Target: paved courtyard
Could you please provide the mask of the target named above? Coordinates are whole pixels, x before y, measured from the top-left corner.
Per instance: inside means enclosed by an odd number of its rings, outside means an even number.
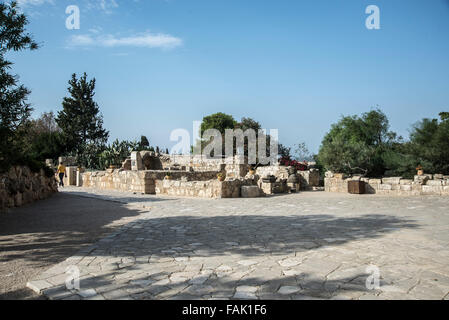
[[[37,276],[27,286],[52,299],[324,299],[449,299],[449,197],[388,197],[373,195],[360,196],[319,192],[306,192],[298,194],[252,199],[224,199],[214,200],[164,197],[68,188],[63,192],[81,196],[77,201],[86,201],[91,197],[113,201],[119,206],[134,213],[132,221],[116,228],[104,238]],[[80,273],[80,289],[67,291],[66,282],[78,269]],[[375,280],[378,273],[380,278],[378,287]]]

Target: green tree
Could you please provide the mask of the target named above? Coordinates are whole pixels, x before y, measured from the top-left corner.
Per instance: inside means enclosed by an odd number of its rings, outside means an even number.
[[[260,123],[255,120],[251,118],[249,118],[243,117],[240,122],[235,125],[235,128],[239,128],[245,131],[249,129],[254,129],[257,135],[258,132],[262,127]]]
[[[230,115],[220,112],[204,117],[200,127],[201,137],[206,130],[212,129],[216,129],[221,133],[222,137],[223,145],[222,154],[226,153],[225,152],[225,145],[224,141],[225,141],[224,137],[226,129],[233,129],[236,127],[237,123],[231,114]],[[202,151],[211,141],[200,140],[202,141],[197,141],[198,144],[201,144]]]
[[[415,158],[418,163],[423,166],[424,170],[431,173],[440,173],[449,174],[449,112],[442,112],[440,115],[440,120],[436,119],[424,119],[413,126],[410,136],[410,141],[407,145],[407,153]]]
[[[80,164],[89,168],[94,168],[98,166],[98,156],[104,150],[109,134],[103,127],[103,118],[100,112],[98,105],[94,100],[96,79],[88,80],[85,72],[79,80],[74,73],[69,83],[68,91],[70,96],[63,99],[63,110],[58,113],[57,122],[63,133],[67,150],[72,154],[76,155]]]
[[[146,136],[142,135],[140,141],[139,147],[142,149],[145,149],[150,147],[150,145],[149,141]]]
[[[204,117],[201,126],[201,134],[203,134],[206,130],[211,129],[217,129],[220,133],[224,134],[225,133],[225,129],[234,129],[237,123],[234,119],[232,115],[228,115],[220,112]]]
[[[53,112],[47,112],[49,113],[44,113],[37,119],[29,121],[26,126],[26,133],[24,137],[24,152],[34,159],[41,161],[48,159],[56,160],[61,155],[65,152],[65,148],[61,130],[57,124]]]
[[[9,3],[0,3],[0,170],[6,168],[23,156],[22,149],[23,126],[29,118],[32,109],[27,100],[30,91],[22,85],[18,85],[18,77],[14,75],[9,74],[7,70],[11,69],[12,63],[4,58],[9,51],[36,50],[38,46],[30,34],[26,32],[25,28],[28,23],[27,17],[23,14],[18,12],[17,3],[14,1]]]
[[[134,141],[129,141],[125,140],[120,142],[117,138],[112,144],[107,146],[104,151],[100,154],[99,159],[99,165],[100,169],[107,169],[110,165],[119,166],[122,164],[124,160],[128,158],[132,151],[136,150],[138,143]]]
[[[318,156],[318,161],[328,170],[338,172],[351,174],[358,173],[370,176],[380,176],[384,174],[387,168],[384,162],[384,154],[392,148],[392,144],[396,141],[396,133],[389,131],[389,121],[385,114],[379,110],[374,110],[364,113],[361,117],[355,116],[349,116],[343,117],[337,124],[333,124],[330,131],[325,135],[320,148]]]

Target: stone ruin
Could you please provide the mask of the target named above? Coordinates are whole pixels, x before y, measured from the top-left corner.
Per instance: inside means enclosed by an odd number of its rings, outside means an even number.
[[[358,176],[349,177],[339,173],[333,173],[329,171],[326,173],[325,184],[325,191],[329,192],[348,193],[349,185],[350,181],[359,181],[364,184],[364,189],[366,194],[399,195],[411,196],[428,195],[449,195],[449,176],[441,174],[433,174],[415,175],[413,179],[405,179],[401,177],[369,178]]]
[[[203,156],[185,155],[165,155],[147,151],[132,152],[131,157],[123,162],[122,167],[118,169],[109,169],[105,171],[83,172],[78,171],[75,185],[71,179],[69,185],[74,185],[102,189],[129,191],[145,194],[159,194],[163,195],[214,198],[242,198],[257,197],[282,193],[298,192],[302,190],[313,190],[319,188],[319,172],[314,169],[298,172],[294,168],[277,165],[259,167],[254,170],[248,164],[246,158],[239,156],[223,159],[211,159]],[[218,178],[219,174],[223,177],[222,181]]]

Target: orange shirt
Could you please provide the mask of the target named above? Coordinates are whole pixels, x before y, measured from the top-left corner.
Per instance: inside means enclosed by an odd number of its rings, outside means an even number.
[[[57,172],[60,173],[64,173],[65,175],[66,171],[66,167],[64,165],[60,164],[58,167]]]

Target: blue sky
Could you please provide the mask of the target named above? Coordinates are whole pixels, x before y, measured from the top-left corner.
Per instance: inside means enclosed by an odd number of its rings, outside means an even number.
[[[175,143],[169,141],[170,132],[178,127],[192,130],[192,121],[215,112],[231,113],[238,121],[241,117],[255,118],[266,128],[278,128],[281,142],[289,146],[304,140],[311,151],[316,152],[325,133],[342,115],[359,114],[378,106],[388,115],[393,130],[407,137],[411,124],[424,117],[435,117],[443,110],[449,111],[449,0],[389,0],[327,0],[305,1],[203,0],[20,0],[23,11],[29,15],[29,30],[42,47],[37,51],[14,54],[11,58],[22,83],[32,90],[30,98],[36,116],[45,111],[59,111],[71,74],[86,72],[97,79],[96,99],[104,116],[105,127],[110,131],[111,139],[134,139],[146,134],[152,145],[171,147]],[[68,30],[65,26],[67,5],[77,5],[81,10],[81,30]],[[380,30],[368,30],[365,26],[365,8],[372,3],[380,8]]]

